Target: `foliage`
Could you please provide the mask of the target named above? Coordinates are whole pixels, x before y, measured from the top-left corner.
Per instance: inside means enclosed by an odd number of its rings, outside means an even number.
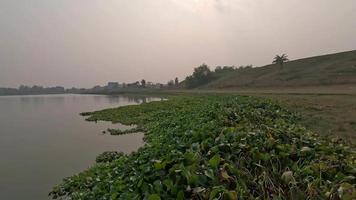
[[[283,66],[284,63],[288,61],[289,61],[288,56],[285,54],[281,54],[283,55],[277,55],[274,57],[273,64],[277,64],[281,66]]]
[[[193,74],[190,76],[186,77],[185,82],[187,88],[194,88],[206,83],[212,80],[212,73],[209,68],[206,64],[203,64],[196,68],[195,67]]]
[[[145,130],[141,127],[137,127],[129,129],[125,130],[115,129],[110,129],[110,128],[106,130],[112,135],[122,135],[132,133],[142,132]]]
[[[239,68],[235,68],[234,66],[228,66],[220,67],[222,66],[217,66],[214,71],[216,73],[217,73],[232,72],[238,69]]]
[[[111,162],[113,161],[120,158],[120,157],[124,156],[124,154],[120,152],[121,153],[113,151],[108,151],[103,153],[98,156],[97,155],[96,162],[99,163]]]
[[[146,145],[130,155],[120,157],[110,162],[97,164],[80,174],[67,178],[49,194],[54,198],[63,197],[73,199],[217,199],[332,199],[354,199],[355,195],[356,157],[355,148],[346,145],[339,140],[331,141],[310,132],[298,124],[299,117],[272,102],[249,97],[229,96],[198,96],[196,97],[176,97],[166,101],[147,103],[82,114],[88,116],[88,120],[104,120],[123,123],[127,125],[136,124],[146,130],[145,139]]]
[[[204,64],[200,66],[196,68],[195,67],[193,74],[190,76],[186,77],[185,82],[185,87],[189,89],[197,88],[199,87],[203,87],[216,80],[218,80],[221,78],[228,77],[234,74],[245,72],[253,68],[253,66],[251,65],[241,66],[237,67],[233,66],[217,66],[212,72],[206,64]]]
[[[146,80],[144,79],[141,80],[141,85],[142,87],[146,87]]]
[[[173,87],[174,85],[174,81],[173,80],[169,80],[167,83],[167,84],[169,87]]]

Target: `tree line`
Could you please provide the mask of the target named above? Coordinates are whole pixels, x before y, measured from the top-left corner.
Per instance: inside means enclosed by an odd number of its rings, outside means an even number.
[[[0,95],[23,95],[42,94],[62,94],[66,92],[65,88],[60,86],[52,87],[46,87],[34,85],[35,86],[28,86],[22,85],[18,88],[0,88]]]
[[[251,65],[235,67],[236,66],[217,66],[213,71],[205,64],[203,64],[198,67],[194,68],[193,74],[189,76],[187,76],[184,82],[185,87],[188,89],[196,88],[222,76],[228,73],[244,70],[250,69],[254,67]]]
[[[228,73],[235,72],[252,69],[253,67],[252,65],[242,66],[237,67],[233,66],[218,66],[212,71],[204,62],[203,64],[195,68],[192,75],[186,77],[184,84],[185,88],[190,89],[196,88],[203,85],[208,83]],[[285,53],[281,55],[276,55],[274,58],[272,63],[278,65],[282,68],[283,68],[285,62],[289,61],[288,57]]]

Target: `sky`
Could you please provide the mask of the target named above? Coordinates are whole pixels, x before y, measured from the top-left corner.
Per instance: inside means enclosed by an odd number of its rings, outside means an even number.
[[[356,0],[350,0],[170,0],[25,0],[0,0],[0,87],[17,87],[21,84],[51,86],[61,85],[67,87],[91,87],[95,85],[105,85],[108,81],[129,82],[144,79],[155,82],[166,82],[177,77],[181,80],[193,72],[193,68],[205,63],[212,67],[219,65],[247,65],[262,66],[270,63],[275,55],[284,53],[288,54],[290,59],[295,59],[356,49]]]

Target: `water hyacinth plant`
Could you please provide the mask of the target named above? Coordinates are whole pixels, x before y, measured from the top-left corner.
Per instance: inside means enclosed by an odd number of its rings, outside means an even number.
[[[122,107],[84,114],[91,120],[103,120],[122,123],[128,125],[135,124],[145,131],[145,146],[130,155],[121,155],[98,163],[80,174],[67,178],[59,185],[53,188],[50,196],[54,198],[87,199],[146,199],[150,200],[191,199],[225,199],[229,200],[246,199],[356,199],[356,155],[354,146],[345,145],[341,140],[330,140],[314,134],[298,124],[298,116],[270,101],[250,97],[232,96],[211,96],[173,97],[167,101],[144,103],[140,105]]]

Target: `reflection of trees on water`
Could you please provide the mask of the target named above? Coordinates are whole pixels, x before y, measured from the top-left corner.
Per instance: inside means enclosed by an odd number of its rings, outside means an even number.
[[[108,102],[111,104],[119,104],[121,102],[125,102],[125,98],[124,100],[121,96],[105,96],[108,98]]]
[[[139,104],[140,103],[146,102],[146,98],[144,97],[140,97],[136,96],[138,97],[132,96],[128,96],[130,97],[127,97],[128,102],[134,102]]]
[[[129,95],[131,96],[105,96],[107,101],[111,104],[117,104],[121,102],[135,103],[137,104],[144,103],[156,100],[160,100],[157,98],[141,96],[135,96]],[[98,96],[99,98],[103,96]]]
[[[103,98],[104,97],[99,95],[97,96],[93,96],[93,101],[94,99],[95,104],[100,104],[102,102]]]
[[[52,107],[54,108],[62,106],[64,103],[65,105],[65,98],[64,96],[50,95],[39,95],[37,96],[15,96],[11,98],[13,102],[15,102],[19,103],[18,105],[22,110],[27,109],[35,109],[35,110],[45,107],[49,110],[51,106]]]
[[[98,96],[94,96],[94,102],[97,104],[102,103],[100,102],[104,101],[110,104],[119,104],[123,102],[133,103],[137,104],[149,102],[157,99],[149,97],[139,96],[131,96],[133,95],[127,96],[123,96],[105,95],[96,95]]]
[[[138,104],[143,103],[152,102],[150,101],[155,101],[164,100],[161,98],[152,97],[136,96],[128,96],[127,99],[128,102],[134,102]]]
[[[100,104],[104,103],[115,104],[119,104],[121,101],[120,97],[116,96],[99,95],[95,95],[94,97],[93,95],[93,99],[94,103],[99,105]]]
[[[30,103],[37,104],[50,103],[59,104],[63,104],[64,100],[65,100],[64,96],[58,96],[46,95],[44,96],[22,96],[19,98],[21,103],[26,103],[26,104]]]
[[[137,95],[139,96],[131,95],[126,96],[120,95],[113,96],[109,95],[40,95],[36,96],[18,96],[18,98],[13,98],[15,97],[9,98],[3,97],[0,101],[10,101],[14,102],[15,99],[20,102],[20,106],[25,105],[23,106],[33,105],[34,107],[38,107],[46,105],[47,106],[52,106],[56,107],[60,106],[67,103],[69,107],[71,104],[80,102],[79,104],[84,106],[87,105],[92,105],[94,102],[94,105],[119,105],[136,104],[147,103],[147,102],[163,100],[162,98],[150,97]]]

